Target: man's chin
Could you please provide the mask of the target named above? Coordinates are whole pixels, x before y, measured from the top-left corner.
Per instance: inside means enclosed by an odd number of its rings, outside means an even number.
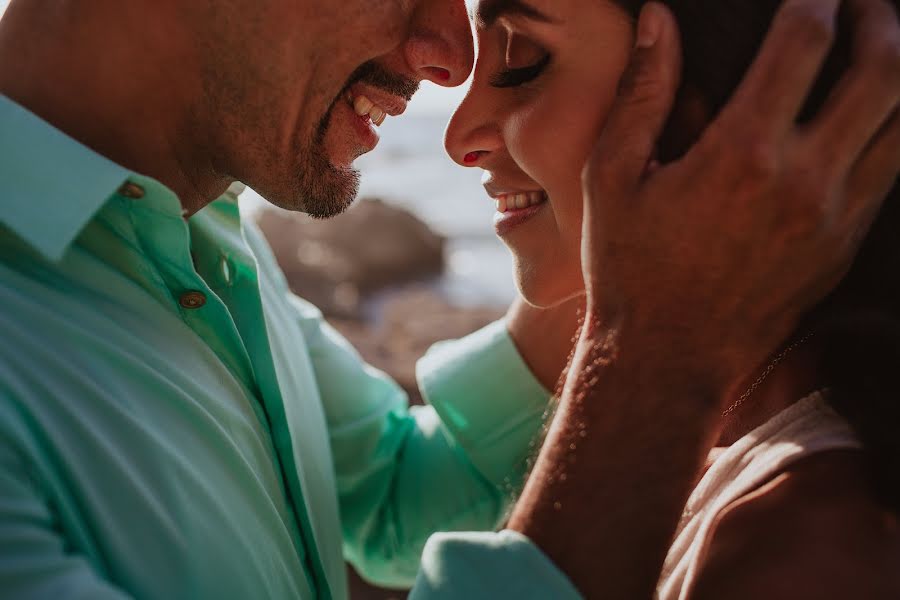
[[[352,167],[342,167],[331,164],[320,154],[317,160],[313,160],[316,164],[308,165],[301,170],[300,179],[291,186],[290,192],[283,194],[274,194],[266,198],[270,203],[283,209],[306,213],[316,219],[327,219],[345,212],[353,203],[359,191],[360,173]]]

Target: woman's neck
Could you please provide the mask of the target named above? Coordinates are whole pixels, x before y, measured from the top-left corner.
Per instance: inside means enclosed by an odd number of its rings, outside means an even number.
[[[729,446],[782,411],[813,392],[822,388],[824,383],[817,369],[819,350],[812,339],[800,345],[788,354],[742,404],[729,414],[723,417],[723,429],[716,446],[720,447]],[[749,389],[753,383],[767,367],[767,363],[751,374],[739,388],[743,392]],[[730,406],[739,400],[738,396],[725,405]]]

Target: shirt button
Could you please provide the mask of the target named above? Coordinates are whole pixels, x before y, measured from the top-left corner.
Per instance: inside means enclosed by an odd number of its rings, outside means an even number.
[[[204,293],[197,291],[189,291],[182,294],[179,299],[179,303],[183,308],[192,310],[201,308],[205,305],[207,300]]]
[[[144,197],[145,193],[144,189],[140,186],[131,182],[127,182],[119,188],[118,193],[122,196],[131,199],[140,199]]]

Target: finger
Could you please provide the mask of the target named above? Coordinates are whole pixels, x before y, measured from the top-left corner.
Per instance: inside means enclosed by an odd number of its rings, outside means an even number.
[[[849,5],[854,24],[853,62],[850,68],[836,87],[816,119],[809,125],[808,138],[816,153],[821,155],[830,173],[841,181],[896,108],[900,99],[900,28],[895,10],[885,0],[852,0]]]
[[[876,215],[885,196],[894,188],[898,186],[898,174],[900,174],[900,109],[898,109],[882,129],[854,167],[848,180],[848,210],[852,219],[865,222]]]
[[[762,48],[731,100],[722,112],[722,119],[747,126],[766,134],[777,134],[791,130],[795,121],[807,98],[834,40],[836,16],[841,0],[786,0],[776,14]]]
[[[635,50],[620,84],[619,93],[584,172],[586,191],[599,180],[603,182],[605,194],[615,193],[610,187],[636,186],[654,155],[656,145],[671,111],[680,80],[681,62],[681,50],[677,24],[670,10],[658,2],[650,2],[644,6],[639,19]]]

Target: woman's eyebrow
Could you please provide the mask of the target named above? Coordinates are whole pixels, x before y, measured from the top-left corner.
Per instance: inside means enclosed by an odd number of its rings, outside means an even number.
[[[522,0],[482,0],[479,4],[475,16],[476,22],[483,27],[487,28],[493,25],[501,16],[516,15],[520,15],[540,22],[551,23],[555,21],[543,13]]]

